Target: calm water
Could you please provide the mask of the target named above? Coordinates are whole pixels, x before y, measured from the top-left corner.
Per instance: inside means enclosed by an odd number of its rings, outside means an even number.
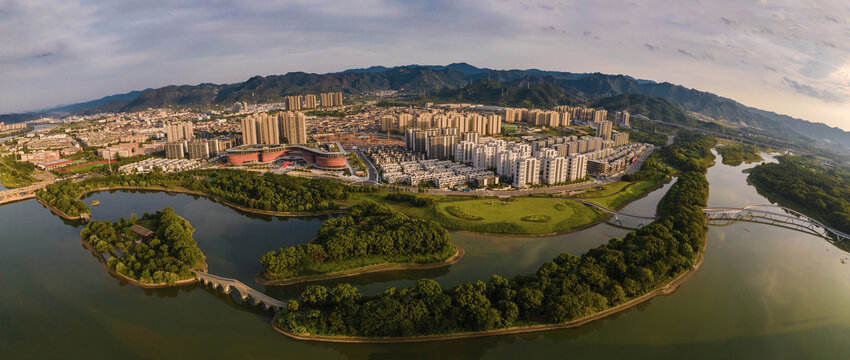
[[[535,353],[543,357],[646,358],[846,358],[850,348],[850,266],[838,262],[844,253],[819,238],[777,227],[751,223],[709,228],[707,257],[699,272],[672,295],[660,297],[620,314],[576,329],[540,333],[420,344],[374,345],[325,344],[293,341],[276,333],[268,325],[271,315],[196,285],[173,290],[142,290],[113,279],[79,242],[79,226],[52,215],[34,200],[0,207],[0,358],[152,358],[255,358],[290,357],[371,359],[422,358],[464,359],[469,358],[515,359]],[[207,256],[211,272],[250,283],[260,268],[256,258],[269,250],[311,240],[323,219],[286,219],[245,215],[204,198],[166,193],[98,193],[86,199],[103,202],[92,210],[96,219],[115,219],[171,206],[196,227],[195,238]],[[509,276],[529,273],[561,252],[579,254],[627,231],[603,224],[578,233],[538,238],[496,237],[453,232],[453,241],[468,251],[464,260],[446,269],[379,274],[326,282],[327,286],[343,281],[355,282],[364,292],[373,293],[389,286],[406,286],[419,277],[433,278],[447,286],[470,280],[486,280],[493,273]],[[709,170],[712,207],[768,203],[747,183],[741,170],[750,166],[731,167],[719,164]],[[652,212],[669,185],[626,207],[628,213]],[[281,298],[299,293],[300,287],[266,287],[265,292]]]

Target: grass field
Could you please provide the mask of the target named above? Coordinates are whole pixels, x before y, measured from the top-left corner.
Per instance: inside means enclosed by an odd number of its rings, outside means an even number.
[[[60,169],[61,172],[76,174],[88,172],[95,168],[105,166],[107,162],[96,161],[98,162],[92,162],[84,164],[79,164],[70,166]]]
[[[447,228],[480,232],[538,235],[576,230],[596,223],[604,219],[604,214],[590,207],[574,201],[552,198],[515,197],[510,201],[504,201],[494,198],[460,201],[450,201],[440,202],[435,205],[435,217],[437,221]],[[446,208],[453,207],[459,208],[465,213],[479,217],[482,220],[466,220],[451,214]]]
[[[406,202],[385,200],[386,190],[373,193],[354,193],[343,203],[349,206],[365,200],[371,200],[387,204],[397,210],[411,217],[436,221],[448,229],[487,233],[527,235],[539,235],[577,230],[603,221],[607,214],[576,201],[547,196],[531,197],[513,197],[508,200],[493,197],[477,198],[472,195],[444,196],[420,194],[413,194],[419,197],[434,199],[435,204],[430,206],[416,207]],[[641,181],[636,183],[618,182],[606,185],[598,189],[574,196],[613,209],[618,209],[658,185],[656,181]]]
[[[623,182],[618,182],[606,185],[600,190],[580,194],[574,197],[592,202],[607,208],[617,210],[629,202],[643,195],[648,191],[658,185],[657,181],[646,180],[633,183]]]

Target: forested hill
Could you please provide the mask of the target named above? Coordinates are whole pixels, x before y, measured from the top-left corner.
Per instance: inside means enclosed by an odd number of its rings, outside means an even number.
[[[279,101],[286,95],[336,91],[358,94],[374,90],[398,90],[410,95],[437,96],[448,99],[488,102],[494,104],[547,106],[552,103],[570,100],[586,101],[623,94],[639,94],[663,98],[687,111],[697,112],[718,119],[748,127],[762,129],[772,136],[787,138],[797,135],[823,141],[833,147],[837,144],[850,150],[850,133],[819,123],[814,123],[745,106],[731,99],[677,85],[636,79],[625,75],[583,74],[532,69],[522,70],[496,70],[476,67],[465,63],[445,65],[413,65],[387,68],[381,66],[324,74],[297,72],[263,77],[255,76],[244,82],[232,84],[208,84],[171,86],[145,91],[130,101],[125,98],[98,105],[103,109],[113,111],[131,111],[164,106],[202,106],[215,105],[228,106],[237,101],[258,102]],[[489,82],[474,83],[481,79],[497,81],[500,85]],[[475,85],[464,90],[470,83]]]

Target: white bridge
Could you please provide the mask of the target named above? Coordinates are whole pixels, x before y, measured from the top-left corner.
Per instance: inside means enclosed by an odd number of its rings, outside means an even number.
[[[709,207],[703,210],[710,224],[717,225],[727,225],[739,221],[745,221],[762,223],[784,227],[822,237],[839,242],[850,239],[850,235],[830,227],[795,210],[775,205],[750,205],[739,208]]]
[[[749,205],[740,208],[722,207],[708,207],[703,209],[709,225],[728,225],[740,221],[754,222],[783,227],[821,237],[831,241],[839,242],[850,239],[850,235],[828,226],[795,210],[776,205]],[[612,218],[608,220],[608,224],[630,229],[640,229],[658,218],[627,214],[609,209],[589,201],[574,199],[588,205],[612,214]]]
[[[262,305],[266,309],[272,309],[276,311],[286,307],[286,303],[271,297],[244,284],[238,280],[222,277],[199,271],[195,272],[196,277],[206,285],[209,285],[212,289],[221,291],[225,294],[229,294],[235,289],[240,295],[243,302],[256,306]]]

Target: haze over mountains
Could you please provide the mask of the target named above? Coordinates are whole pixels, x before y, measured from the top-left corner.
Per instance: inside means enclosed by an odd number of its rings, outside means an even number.
[[[463,101],[507,105],[548,107],[560,103],[577,103],[624,94],[639,94],[663,98],[685,110],[700,113],[730,125],[765,131],[776,136],[786,138],[804,136],[827,146],[839,145],[850,150],[850,133],[837,128],[749,107],[727,98],[677,85],[637,79],[629,76],[594,73],[573,73],[532,69],[524,70],[496,70],[476,67],[465,63],[455,63],[448,65],[413,65],[393,67],[374,66],[362,69],[352,69],[336,73],[320,74],[293,72],[283,75],[255,76],[242,83],[226,84],[209,84],[170,86],[115,95],[92,101],[49,109],[44,112],[73,112],[85,113],[131,111],[170,106],[204,106],[217,105],[228,106],[237,101],[258,102],[275,102],[287,95],[336,90],[357,94],[377,90],[398,90],[408,94],[424,96],[439,101]],[[15,116],[1,115],[0,121],[27,120],[35,116],[28,114]]]

